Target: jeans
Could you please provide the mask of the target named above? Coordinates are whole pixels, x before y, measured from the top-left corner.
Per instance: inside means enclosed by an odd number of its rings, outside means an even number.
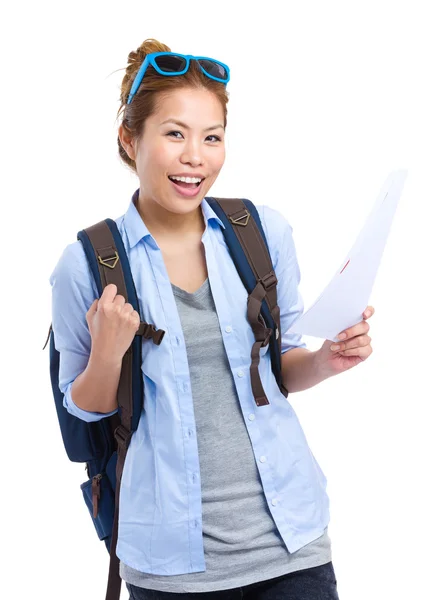
[[[336,578],[332,562],[319,566],[296,571],[274,578],[231,589],[207,592],[183,593],[166,592],[142,588],[128,583],[126,585],[130,594],[130,600],[177,600],[181,599],[208,600],[240,600],[244,598],[248,600],[339,600]]]

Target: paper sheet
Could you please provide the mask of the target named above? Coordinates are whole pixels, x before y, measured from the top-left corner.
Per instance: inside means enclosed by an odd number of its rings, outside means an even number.
[[[393,219],[407,174],[407,170],[397,170],[390,173],[381,190],[374,207],[350,251],[334,276],[323,292],[308,310],[294,321],[288,331],[331,340],[338,341],[336,336],[342,331],[356,324],[362,320],[362,314],[369,303],[369,299]]]

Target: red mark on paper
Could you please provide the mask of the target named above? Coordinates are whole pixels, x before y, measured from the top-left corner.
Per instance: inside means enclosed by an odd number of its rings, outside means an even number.
[[[350,260],[349,258],[347,262],[341,271],[340,274],[343,272],[349,263],[350,261]]]

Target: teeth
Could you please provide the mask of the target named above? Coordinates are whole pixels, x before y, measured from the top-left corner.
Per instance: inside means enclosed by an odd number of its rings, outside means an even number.
[[[170,178],[175,180],[184,182],[189,183],[198,183],[203,180],[201,178],[191,177],[186,177],[170,176]]]

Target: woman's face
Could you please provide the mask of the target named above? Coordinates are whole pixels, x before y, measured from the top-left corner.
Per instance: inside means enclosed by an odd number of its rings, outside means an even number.
[[[137,145],[131,141],[131,148],[126,147],[127,152],[135,162],[140,182],[140,201],[144,205],[156,203],[169,212],[183,215],[194,211],[200,204],[217,178],[225,160],[224,117],[222,105],[213,93],[208,90],[180,89],[161,97],[157,111],[146,120],[142,137]],[[182,186],[171,181],[170,176],[200,177],[204,180],[197,186],[193,183]]]

